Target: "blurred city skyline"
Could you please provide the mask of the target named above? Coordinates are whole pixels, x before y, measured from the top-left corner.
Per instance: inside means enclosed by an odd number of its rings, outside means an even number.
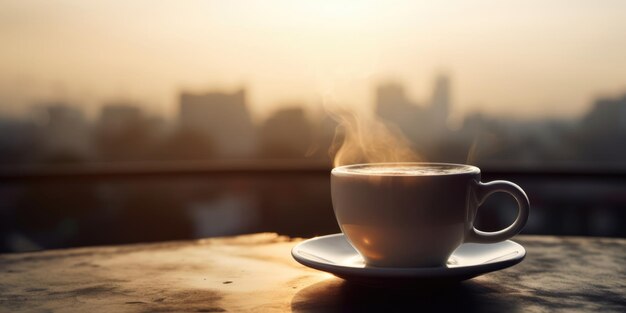
[[[351,111],[338,111],[315,115],[309,114],[297,102],[274,112],[262,122],[253,121],[246,89],[219,91],[211,89],[195,92],[179,91],[176,117],[169,119],[152,115],[133,102],[121,100],[105,102],[94,118],[88,118],[81,108],[62,101],[39,102],[25,118],[0,118],[0,163],[13,164],[159,161],[235,159],[309,159],[331,163],[342,147],[344,160],[335,159],[334,165],[369,162],[385,162],[405,148],[413,151],[418,160],[459,163],[538,167],[543,165],[623,168],[626,157],[626,147],[622,144],[626,138],[626,93],[613,97],[600,97],[589,103],[585,115],[575,118],[545,118],[530,120],[505,119],[481,113],[468,114],[455,128],[447,123],[455,106],[453,96],[454,82],[448,75],[438,75],[427,101],[417,101],[408,94],[405,85],[398,81],[381,83],[375,89],[375,99],[370,118]]]
[[[263,121],[281,109],[296,103],[308,112],[323,112],[322,100],[330,94],[339,104],[372,108],[375,104],[373,91],[381,81],[402,81],[408,96],[420,106],[428,103],[436,74],[447,73],[453,81],[451,117],[458,121],[477,112],[499,117],[534,118],[579,118],[588,113],[590,103],[601,97],[619,97],[626,89],[626,1],[553,1],[546,3],[523,1],[455,1],[443,3],[348,1],[193,1],[181,3],[156,3],[148,1],[120,2],[85,2],[64,0],[31,2],[3,1],[0,7],[0,116],[24,115],[32,104],[56,100],[79,106],[89,116],[95,117],[103,103],[122,100],[133,102],[152,115],[174,118],[178,115],[178,97],[181,89],[192,93],[207,90],[246,90],[248,107],[255,122]]]

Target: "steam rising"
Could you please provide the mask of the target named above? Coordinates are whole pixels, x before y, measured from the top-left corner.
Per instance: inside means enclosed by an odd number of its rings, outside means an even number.
[[[475,136],[469,149],[465,164],[475,164],[476,162],[477,157],[478,153],[478,136]]]
[[[332,157],[334,153],[334,159],[333,163],[334,167],[345,165],[363,163],[394,162],[416,162],[423,161],[421,157],[411,149],[411,143],[398,128],[393,126],[373,117],[359,115],[354,112],[343,111],[341,112],[332,112],[331,115],[339,124],[336,130],[335,136],[330,151]]]

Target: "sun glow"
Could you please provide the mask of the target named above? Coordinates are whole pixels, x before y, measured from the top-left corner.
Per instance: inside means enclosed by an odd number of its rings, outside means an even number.
[[[554,0],[551,4],[484,0],[443,2],[338,0],[334,1],[279,0],[154,2],[149,0],[123,1],[35,1],[36,5],[15,0],[5,0],[0,5],[0,112],[19,111],[37,100],[62,98],[95,109],[106,99],[127,96],[145,104],[145,108],[166,115],[175,114],[175,96],[182,89],[225,89],[248,88],[250,106],[256,118],[262,119],[287,102],[299,102],[311,109],[318,109],[319,98],[332,87],[339,101],[361,106],[370,104],[372,85],[390,77],[399,79],[419,103],[429,95],[431,78],[441,67],[451,70],[455,80],[455,101],[452,114],[459,115],[476,110],[520,115],[573,114],[585,109],[591,94],[623,87],[626,44],[620,31],[626,27],[626,1],[609,5],[599,2]],[[561,103],[565,105],[549,106],[545,103]]]
[[[331,22],[339,26],[344,25],[348,25],[358,23],[363,23],[372,18],[374,13],[381,2],[367,1],[356,1],[295,1],[294,4],[300,8],[302,13],[310,16],[311,18],[320,19],[324,21]]]

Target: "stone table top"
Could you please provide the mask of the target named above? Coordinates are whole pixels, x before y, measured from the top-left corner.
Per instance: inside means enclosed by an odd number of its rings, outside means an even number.
[[[449,286],[420,286],[402,290],[371,288],[348,283],[331,275],[304,267],[292,259],[289,251],[299,240],[268,233],[189,241],[102,247],[93,247],[0,255],[0,311],[13,312],[18,311],[41,312],[57,311],[72,312],[291,312],[397,311],[400,306],[427,311],[498,312],[575,312],[626,312],[626,239],[531,236],[518,236],[515,240],[527,248],[527,258],[516,266]]]

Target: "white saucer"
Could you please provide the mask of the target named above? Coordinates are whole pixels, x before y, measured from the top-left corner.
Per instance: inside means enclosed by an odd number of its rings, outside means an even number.
[[[442,282],[452,282],[466,280],[483,274],[512,266],[522,261],[526,254],[525,248],[519,244],[510,240],[492,244],[485,244],[465,243],[455,250],[449,259],[445,267],[417,268],[387,268],[366,266],[362,258],[342,234],[335,234],[305,240],[294,247],[291,252],[295,260],[306,266],[333,274],[349,281],[371,284],[401,283]]]

